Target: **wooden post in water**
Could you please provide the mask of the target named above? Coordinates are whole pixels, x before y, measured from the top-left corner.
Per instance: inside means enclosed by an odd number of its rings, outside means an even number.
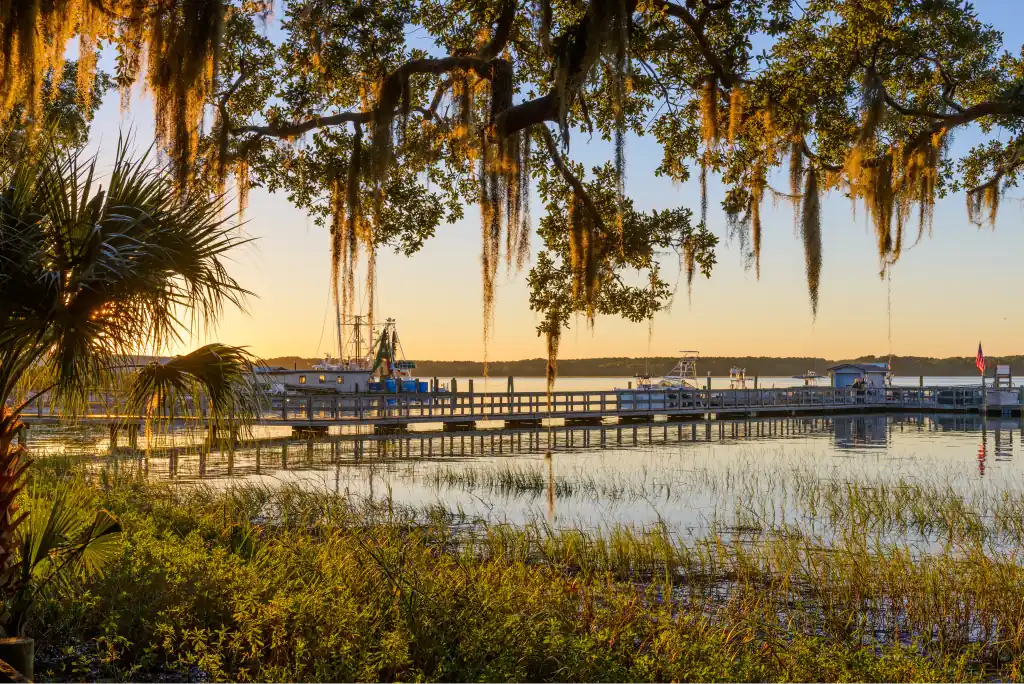
[[[758,389],[758,376],[756,375],[754,376],[753,387],[755,390]]]
[[[922,388],[924,387],[924,379],[923,381],[924,376],[920,374],[919,379],[919,387]]]
[[[508,394],[513,394],[514,392],[514,379],[512,375],[508,376],[508,383],[507,390]]]

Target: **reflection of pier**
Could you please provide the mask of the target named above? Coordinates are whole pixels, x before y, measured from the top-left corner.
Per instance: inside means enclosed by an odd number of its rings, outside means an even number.
[[[889,421],[887,415],[872,415],[874,416],[838,417],[833,419],[834,428],[834,443],[837,448],[885,448],[888,444],[888,433]]]
[[[833,431],[833,418],[820,417],[784,417],[737,421],[670,422],[662,421],[641,424],[474,430],[444,433],[430,432],[406,432],[395,434],[352,434],[330,435],[298,439],[290,437],[267,438],[213,451],[200,446],[154,448],[133,453],[118,450],[118,458],[144,461],[148,475],[183,479],[267,475],[272,472],[319,470],[330,464],[384,463],[410,459],[454,459],[490,456],[540,455],[576,450],[613,449],[639,449],[678,444],[727,444],[830,436]]]

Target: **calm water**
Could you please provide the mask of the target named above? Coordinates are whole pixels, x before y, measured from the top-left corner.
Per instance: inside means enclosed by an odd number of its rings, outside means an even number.
[[[618,388],[625,388],[636,379],[635,377],[557,377],[555,385],[555,391],[612,390]],[[507,388],[507,377],[459,377],[457,379],[459,392],[468,391],[469,380],[473,380],[475,392],[504,392]],[[972,376],[924,376],[925,386],[941,386],[980,385],[980,378]],[[515,391],[546,391],[546,380],[541,377],[516,377],[514,381]],[[765,376],[758,379],[759,387],[765,388],[801,385],[803,381],[787,376],[783,377]],[[897,386],[916,387],[920,381],[919,376],[895,376],[892,383]],[[712,389],[728,389],[730,386],[728,377],[712,377]],[[651,369],[651,377],[658,378],[658,373],[669,369]],[[451,378],[438,378],[441,383],[450,386]],[[753,387],[753,376],[748,376],[748,386]],[[819,382],[825,387],[828,383],[827,377]]]
[[[1021,420],[988,420],[963,415],[774,418],[748,421],[662,422],[633,426],[476,431],[455,433],[415,432],[401,436],[339,435],[313,442],[291,438],[285,428],[260,444],[202,456],[187,447],[194,436],[181,433],[162,438],[150,454],[110,454],[101,431],[84,428],[33,429],[32,450],[89,456],[97,468],[139,468],[150,478],[224,485],[237,481],[289,482],[357,497],[390,498],[395,504],[417,507],[436,505],[494,522],[545,521],[557,527],[581,526],[592,529],[623,523],[642,526],[663,522],[680,531],[701,531],[717,520],[756,507],[750,514],[784,520],[798,512],[791,500],[801,484],[811,480],[915,482],[953,488],[968,498],[980,492],[1023,489]]]

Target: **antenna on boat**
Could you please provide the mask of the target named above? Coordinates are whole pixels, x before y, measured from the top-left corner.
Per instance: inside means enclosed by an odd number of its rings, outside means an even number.
[[[355,356],[358,360],[362,358],[361,345],[362,339],[361,335],[362,315],[355,315],[354,332],[354,336]]]

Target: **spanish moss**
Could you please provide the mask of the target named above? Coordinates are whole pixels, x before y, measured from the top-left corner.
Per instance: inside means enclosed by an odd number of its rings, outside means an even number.
[[[122,105],[126,105],[128,88],[141,76],[141,54],[148,53],[146,80],[153,97],[157,141],[169,156],[180,191],[186,188],[195,165],[205,102],[214,89],[226,6],[224,0],[170,0],[152,5],[124,0],[101,2],[94,0],[54,0],[6,3],[3,13],[3,34],[0,40],[0,99],[8,113],[15,103],[24,103],[24,115],[35,120],[42,98],[42,86],[48,73],[60,79],[67,42],[75,35],[79,35],[78,96],[85,107],[91,102],[96,65],[96,51],[101,39],[118,45],[117,81],[122,93]]]
[[[718,101],[719,96],[717,82],[712,76],[705,81],[701,91],[700,108],[701,136],[705,146],[709,148],[717,145],[719,138]]]
[[[587,242],[585,235],[587,231],[586,223],[587,219],[586,210],[578,196],[574,194],[569,204],[569,245],[570,267],[572,275],[572,298],[578,298],[585,288],[585,251]]]
[[[518,195],[520,203],[520,213],[518,229],[518,236],[516,242],[516,266],[517,270],[523,269],[530,259],[530,239],[532,232],[529,198],[530,194],[531,172],[530,168],[531,156],[531,133],[528,129],[522,133],[519,178],[519,188]]]
[[[375,244],[373,232],[373,219],[361,212],[360,191],[362,184],[362,127],[357,125],[353,136],[351,153],[346,164],[336,169],[332,180],[331,207],[332,289],[344,316],[350,316],[356,308],[355,278],[361,252],[365,251],[368,257],[366,288],[370,301],[372,321],[372,294],[375,283]]]
[[[539,0],[539,33],[541,46],[545,54],[551,54],[551,31],[553,18],[552,13],[551,0]]]
[[[733,147],[736,139],[741,133],[745,114],[746,102],[746,94],[742,85],[736,84],[731,88],[729,104],[728,142],[730,149]]]
[[[801,235],[804,247],[806,275],[812,310],[812,316],[816,318],[818,308],[820,275],[822,262],[822,247],[820,217],[820,197],[816,170],[812,167],[807,170],[800,215]]]
[[[561,332],[561,323],[556,309],[550,309],[544,327],[546,343],[547,360],[546,365],[546,384],[548,405],[550,410],[550,402],[557,374],[557,363]]]
[[[766,182],[763,169],[758,164],[754,171],[750,192],[750,201],[749,214],[751,223],[752,245],[753,250],[756,276],[759,280],[760,274],[760,256],[762,237],[762,227],[760,213],[760,207]]]
[[[790,158],[789,174],[790,200],[794,206],[794,215],[795,221],[799,221],[799,211],[800,195],[803,184],[804,166],[803,141],[802,137],[797,136],[791,141],[789,160]]]
[[[233,173],[235,181],[235,189],[237,196],[239,218],[243,217],[248,207],[248,202],[251,185],[248,162],[242,159],[239,159],[234,162]]]
[[[345,218],[344,195],[344,190],[339,176],[335,176],[331,183],[331,225],[330,229],[331,245],[331,288],[333,297],[340,308],[342,299],[341,286],[344,256],[346,252],[345,237],[347,222]]]
[[[999,180],[995,178],[976,188],[967,193],[967,210],[970,221],[980,228],[986,224],[994,227],[998,210],[1000,198]]]
[[[225,9],[223,0],[178,2],[176,7],[154,19],[149,36],[148,82],[153,96],[157,139],[172,161],[179,187],[183,189],[189,184],[192,166],[197,157],[204,105],[214,86]]]
[[[862,88],[862,124],[860,134],[860,144],[866,144],[874,139],[878,128],[884,119],[885,109],[885,90],[882,80],[872,64],[865,72]]]

